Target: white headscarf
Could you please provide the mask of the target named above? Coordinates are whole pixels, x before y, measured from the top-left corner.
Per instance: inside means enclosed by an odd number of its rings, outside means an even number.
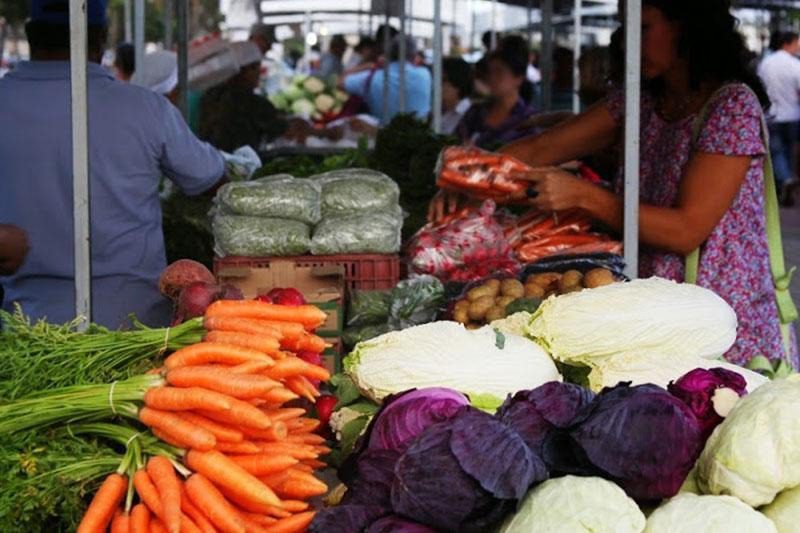
[[[256,44],[250,41],[231,42],[230,47],[234,54],[240,68],[256,63],[260,63],[263,56],[260,50]]]
[[[178,83],[178,75],[177,54],[171,51],[157,51],[145,55],[142,60],[142,65],[136,65],[134,74],[131,79],[131,83],[147,88],[159,94],[166,95],[172,92]]]

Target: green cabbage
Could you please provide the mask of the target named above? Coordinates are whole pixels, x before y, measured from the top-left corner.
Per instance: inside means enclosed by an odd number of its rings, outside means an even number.
[[[358,344],[344,362],[345,371],[364,395],[377,402],[389,395],[415,388],[446,387],[462,392],[479,401],[481,408],[498,407],[507,396],[521,390],[528,390],[550,381],[560,381],[561,377],[552,361],[540,347],[524,338],[512,335],[501,336],[491,328],[469,331],[456,322],[435,322],[391,333]]]
[[[755,507],[768,504],[782,491],[800,485],[800,375],[794,375],[787,378],[767,383],[738,401],[723,423],[712,434],[697,464],[697,484],[705,494],[730,494]]]
[[[612,482],[596,477],[583,477],[568,476],[545,481],[530,492],[522,501],[516,514],[509,517],[500,529],[499,533],[639,533],[645,528],[645,517],[633,500],[626,495],[624,491]]]
[[[795,533],[800,527],[800,486],[781,492],[772,503],[761,510],[764,514],[774,522],[779,533]]]
[[[315,95],[321,93],[325,90],[325,83],[318,78],[312,76],[304,80],[302,84],[303,89],[312,95]]]
[[[713,292],[691,284],[681,284],[658,278],[650,278],[549,298],[539,308],[527,329],[527,334],[536,340],[557,360],[568,364],[592,366],[599,358],[614,357],[635,358],[654,354],[664,357],[681,357],[689,355],[712,359],[722,356],[735,343],[737,322],[736,314],[728,304]]]
[[[751,508],[736,498],[728,496],[699,496],[694,494],[684,493],[669,500],[653,512],[648,519],[643,533],[777,533],[776,527],[773,522],[765,516]]]
[[[294,114],[306,117],[308,117],[315,112],[315,108],[313,102],[302,97],[301,99],[294,101],[291,106],[291,110]]]

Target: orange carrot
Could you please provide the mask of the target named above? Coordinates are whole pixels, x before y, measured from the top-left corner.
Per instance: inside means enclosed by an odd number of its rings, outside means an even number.
[[[217,392],[197,387],[182,388],[168,387],[155,387],[150,389],[145,393],[144,400],[145,405],[156,409],[168,411],[185,411],[197,409],[204,409],[214,411],[230,410],[230,402],[228,397]]]
[[[180,528],[180,532],[183,533],[204,533],[195,523],[191,518],[184,514],[183,513],[181,517]]]
[[[234,365],[256,360],[263,361],[272,361],[269,355],[262,352],[240,346],[221,343],[207,342],[201,342],[176,351],[165,360],[165,365],[168,370],[182,367],[216,363]]]
[[[134,506],[133,507],[130,514],[130,533],[149,533],[150,525],[150,511],[146,505],[141,503]]]
[[[110,533],[130,533],[130,515],[123,512],[119,512],[113,519],[111,524]]]
[[[322,353],[328,346],[324,339],[316,335],[311,334],[307,334],[298,339],[286,339],[281,341],[281,347],[286,350],[296,353],[302,351],[306,351],[316,353]]]
[[[226,498],[237,508],[246,512],[256,513],[264,515],[268,515],[277,518],[283,518],[291,515],[291,513],[281,508],[270,505],[266,505],[262,503],[254,502],[240,494],[235,493],[226,489],[222,488],[221,491]]]
[[[162,521],[158,519],[153,519],[151,522],[150,529],[151,533],[169,533],[166,527]]]
[[[273,517],[265,515],[266,514],[253,513],[243,510],[239,510],[239,514],[245,519],[246,523],[251,524],[257,524],[260,528],[274,523],[278,520]]]
[[[299,460],[317,459],[319,455],[314,450],[311,446],[292,443],[276,442],[260,441],[256,443],[260,446],[262,453],[284,454],[289,455]]]
[[[239,494],[254,502],[280,507],[280,501],[273,491],[267,487],[254,476],[220,452],[216,451],[200,452],[193,450],[188,452],[186,459],[187,466],[197,472],[202,474],[219,486],[232,493]]]
[[[147,507],[151,513],[157,517],[162,517],[164,512],[160,496],[156,487],[146,470],[142,469],[137,471],[134,476],[134,486],[140,499]]]
[[[155,428],[150,429],[154,436],[166,443],[176,448],[187,449],[191,447],[187,443],[182,441]]]
[[[319,435],[312,433],[291,433],[283,440],[288,443],[301,444],[305,444],[315,446],[321,445],[325,443],[325,439]]]
[[[273,337],[261,335],[256,335],[231,331],[214,330],[207,333],[204,340],[207,342],[215,342],[239,346],[259,351],[272,356],[280,351],[280,344],[279,340]]]
[[[284,508],[288,511],[292,513],[299,513],[308,510],[309,506],[307,502],[296,500],[283,500]]]
[[[268,363],[261,361],[252,361],[240,364],[229,368],[230,372],[234,374],[259,374],[269,369],[274,363],[272,360]]]
[[[303,324],[296,322],[281,321],[277,320],[255,319],[246,319],[253,323],[264,327],[273,328],[281,333],[283,339],[298,339],[304,335],[306,331],[306,329]]]
[[[77,529],[77,533],[103,533],[112,521],[115,512],[126,495],[127,487],[127,481],[125,477],[116,473],[111,473],[104,481],[93,498],[82,519]]]
[[[316,431],[320,426],[320,421],[317,419],[312,419],[303,417],[287,421],[286,425],[290,433],[308,433]]]
[[[328,371],[320,366],[309,363],[297,357],[289,357],[276,362],[265,374],[276,380],[280,380],[295,376],[303,376],[312,379],[317,379],[321,381],[326,381],[331,378]]]
[[[200,415],[194,413],[182,412],[177,415],[196,426],[201,427],[211,432],[216,437],[218,445],[221,442],[228,442],[233,443],[238,442],[242,442],[244,439],[243,433],[237,429],[214,421]]]
[[[291,467],[286,469],[270,474],[259,476],[259,479],[265,484],[274,489],[280,486],[290,478],[293,470]]]
[[[224,533],[245,533],[245,527],[241,518],[233,507],[211,481],[200,473],[189,476],[185,485],[187,494],[192,502],[198,509],[202,509],[204,513],[215,526]]]
[[[273,409],[266,412],[269,417],[274,421],[287,421],[298,418],[303,416],[307,413],[305,409],[301,408],[280,408],[278,409]]]
[[[256,477],[281,471],[298,464],[298,460],[288,455],[278,455],[255,454],[251,455],[240,455],[230,456],[231,460]]]
[[[328,447],[323,445],[316,445],[315,447],[314,445],[314,450],[320,455],[325,455],[330,454],[332,450]]]
[[[328,466],[325,462],[315,459],[307,459],[302,461],[301,465],[302,464],[306,465],[310,467],[314,470],[324,469]]]
[[[262,324],[255,320],[230,316],[232,317],[204,317],[204,326],[207,330],[243,334],[273,339],[279,341],[283,338],[283,334],[276,329]]]
[[[242,300],[238,301],[228,300],[217,300],[206,309],[205,318],[227,317],[248,318],[301,323],[307,329],[316,329],[325,322],[327,315],[317,307],[312,305],[287,306],[272,304],[255,300]]]
[[[212,390],[240,399],[245,399],[266,397],[266,393],[282,385],[278,382],[265,376],[245,374],[237,374],[217,368],[204,366],[188,366],[170,370],[167,374],[166,379],[171,385],[179,387],[200,387]]]
[[[267,401],[268,404],[279,406],[299,398],[299,396],[288,389],[284,387],[277,387],[264,394],[263,399]]]
[[[217,533],[217,530],[204,513],[199,509],[195,505],[189,497],[186,488],[186,483],[181,483],[181,508],[184,514],[192,519],[193,521],[203,533]]]
[[[314,468],[304,463],[299,463],[293,467],[296,468],[294,469],[301,471],[312,474],[314,473]]]
[[[316,401],[317,396],[319,396],[319,392],[311,384],[307,382],[303,376],[291,376],[293,377],[286,378],[284,382],[286,387],[292,392],[305,399],[313,403]]]
[[[308,512],[299,513],[287,518],[282,519],[275,523],[274,525],[267,527],[267,533],[299,533],[305,531],[314,519],[315,513],[314,511],[306,511]]]
[[[262,525],[260,521],[253,517],[261,516],[255,513],[250,513],[239,511],[239,515],[245,525],[246,533],[263,533],[267,530],[264,525]]]
[[[326,485],[311,474],[297,469],[293,468],[288,470],[286,478],[281,480],[276,479],[273,484],[268,485],[278,494],[283,498],[304,500],[317,496],[325,494],[328,490]]]
[[[230,410],[225,412],[214,412],[199,410],[198,413],[215,421],[239,427],[248,427],[262,429],[270,427],[272,423],[269,417],[262,411],[258,408],[244,401],[236,400],[231,403],[232,406]]]
[[[257,454],[261,451],[259,446],[250,441],[243,441],[239,443],[234,443],[218,442],[215,449],[226,454]]]
[[[269,428],[265,430],[261,430],[248,428],[243,428],[243,432],[248,436],[261,440],[273,442],[285,440],[288,435],[288,430],[286,424],[283,422],[277,421]]]
[[[167,458],[160,456],[153,456],[147,463],[146,471],[155,485],[158,491],[162,505],[163,513],[162,518],[165,525],[170,533],[180,533],[181,529],[181,499],[180,484],[173,466]]]
[[[201,427],[196,426],[176,415],[169,412],[152,409],[148,407],[143,407],[139,413],[139,419],[146,425],[157,429],[162,433],[173,438],[179,442],[184,442],[192,448],[200,450],[211,450],[216,444],[216,439],[213,433]]]

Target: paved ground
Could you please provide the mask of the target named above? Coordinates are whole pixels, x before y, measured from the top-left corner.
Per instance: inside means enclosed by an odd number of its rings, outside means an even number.
[[[787,268],[792,266],[796,266],[800,267],[800,206],[790,208],[781,209],[782,229]],[[793,279],[792,288],[792,292],[795,302],[800,302],[800,275],[795,275]]]

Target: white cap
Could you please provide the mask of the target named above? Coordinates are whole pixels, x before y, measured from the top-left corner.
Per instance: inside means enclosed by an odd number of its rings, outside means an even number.
[[[256,63],[260,63],[263,56],[260,50],[256,44],[250,41],[239,41],[229,44],[232,50],[240,68]]]
[[[157,51],[145,55],[142,60],[142,65],[136,65],[135,71],[130,83],[147,88],[159,94],[165,95],[170,93],[177,86],[178,80],[178,73],[177,54],[171,51]]]

